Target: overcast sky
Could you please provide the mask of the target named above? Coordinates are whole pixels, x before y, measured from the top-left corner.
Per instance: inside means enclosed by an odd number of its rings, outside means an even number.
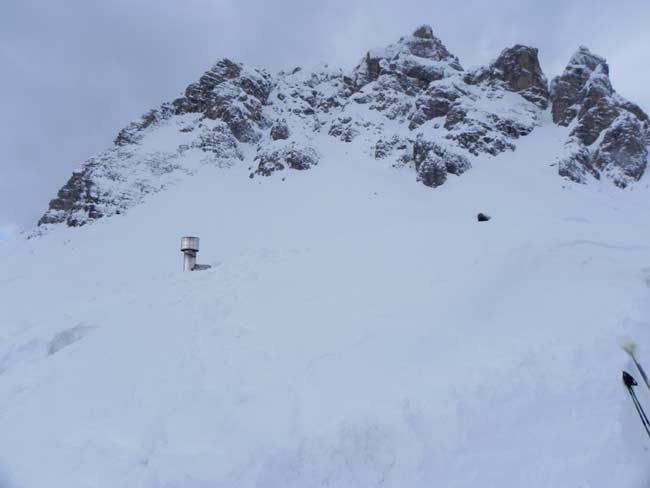
[[[108,147],[121,127],[162,102],[174,98],[216,60],[225,56],[274,71],[300,65],[308,68],[322,61],[344,68],[352,68],[368,48],[386,45],[411,32],[418,25],[427,23],[466,67],[488,63],[504,47],[519,43],[538,46],[543,69],[549,78],[561,72],[569,57],[581,43],[608,59],[615,90],[650,110],[650,1],[546,0],[366,0],[317,0],[0,0],[0,106],[2,111],[0,134],[0,236],[33,225],[69,174],[91,155]]]

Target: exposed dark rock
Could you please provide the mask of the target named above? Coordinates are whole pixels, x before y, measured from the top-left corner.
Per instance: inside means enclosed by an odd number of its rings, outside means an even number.
[[[301,146],[294,142],[291,142],[279,147],[268,149],[261,149],[255,158],[257,165],[255,173],[264,176],[268,176],[277,171],[284,170],[286,167],[297,170],[306,170],[318,164],[319,160],[318,154],[313,148],[309,147]]]
[[[609,77],[609,67],[605,59],[592,53],[582,46],[573,56],[563,74],[553,80],[551,92],[553,120],[560,125],[575,123],[568,145],[573,148],[568,156],[561,161],[559,167],[560,175],[580,183],[586,183],[588,174],[598,179],[602,175],[607,175],[618,187],[626,187],[630,182],[639,180],[646,169],[648,156],[647,143],[647,115],[636,105],[624,99],[613,90]]]
[[[142,132],[149,127],[165,120],[172,116],[173,112],[172,106],[168,104],[164,104],[158,109],[151,110],[142,116],[140,120],[129,124],[119,132],[113,143],[117,146],[124,146],[138,143],[142,136]]]
[[[359,130],[355,126],[357,125],[352,122],[352,117],[340,117],[335,121],[333,122],[329,130],[328,134],[341,140],[345,142],[350,142],[359,134]]]
[[[405,120],[412,109],[414,104],[412,98],[415,92],[408,93],[411,87],[405,86],[400,83],[400,80],[405,80],[405,76],[392,77],[382,76],[373,87],[373,92],[369,95],[371,98],[370,109],[382,112],[385,117],[391,120]],[[407,92],[402,91],[407,89]]]
[[[288,112],[301,116],[312,116],[318,113],[326,114],[333,110],[340,108],[343,102],[351,93],[350,88],[345,81],[341,70],[330,70],[323,66],[324,71],[315,73],[308,76],[302,72],[290,75],[284,75],[276,81],[277,98],[283,102],[282,104],[275,103],[277,115],[281,117],[283,113]]]
[[[581,92],[579,101],[580,105],[577,115],[577,119],[582,119],[588,112],[597,107],[603,107],[607,105],[617,105],[611,97],[614,92],[609,79],[604,73],[600,66],[592,75],[590,79]]]
[[[173,103],[176,113],[203,113],[207,118],[215,120],[220,119],[227,123],[234,136],[241,142],[256,142],[260,137],[258,130],[266,125],[263,116],[263,106],[267,102],[272,86],[272,79],[265,71],[244,69],[244,67],[227,59],[223,59],[217,63],[196,82],[187,87],[184,97],[176,99]]]
[[[376,159],[383,159],[387,157],[391,152],[392,148],[388,142],[381,139],[376,142],[373,154]]]
[[[450,140],[456,141],[459,145],[475,155],[486,153],[495,156],[507,150],[514,150],[515,146],[511,140],[532,131],[533,125],[527,126],[515,120],[509,119],[503,119],[495,114],[478,114],[483,118],[491,119],[491,124],[473,116],[469,116],[467,110],[462,107],[454,107],[447,115],[445,127],[449,132],[445,137]]]
[[[114,141],[115,146],[123,146],[137,143],[138,140],[137,135],[140,130],[140,124],[137,122],[130,122],[125,128],[121,129]]]
[[[580,103],[584,97],[583,90],[594,73],[599,77],[609,77],[609,67],[605,59],[592,53],[582,45],[577,52],[573,55],[563,74],[552,81],[551,86],[551,93],[553,121],[560,125],[567,126],[577,115]]]
[[[282,119],[284,120],[279,120],[275,122],[271,129],[270,133],[271,139],[276,140],[281,140],[288,139],[290,132],[286,120]]]
[[[575,136],[579,141],[587,146],[589,146],[597,140],[603,130],[609,127],[618,116],[620,111],[615,106],[605,99],[601,99],[587,111],[581,111],[580,121],[573,130],[571,134]]]
[[[449,130],[462,123],[466,120],[468,114],[467,110],[460,106],[454,106],[447,114],[444,126],[448,130]]]
[[[633,114],[623,113],[604,134],[602,142],[594,154],[593,158],[595,167],[604,172],[612,179],[617,186],[626,187],[630,182],[639,180],[646,170],[648,158],[648,148],[645,139],[645,128]]]
[[[519,45],[503,51],[498,59],[488,67],[463,76],[462,68],[456,59],[433,34],[431,27],[423,26],[413,34],[382,50],[371,50],[355,71],[355,83],[359,90],[352,98],[357,103],[369,103],[369,107],[380,112],[389,120],[408,121],[411,131],[432,119],[446,117],[444,127],[450,132],[445,137],[474,154],[486,153],[495,155],[515,147],[512,140],[530,133],[536,125],[536,115],[531,113],[547,106],[548,96],[547,81],[539,65],[537,50]],[[505,90],[514,91],[522,96],[521,117],[512,112],[500,115],[488,112],[488,108],[476,109],[478,99],[498,100]],[[500,111],[499,103],[494,103],[495,110]],[[525,106],[531,100],[535,105]]]
[[[413,161],[413,141],[408,139],[403,138],[397,135],[394,135],[388,139],[380,139],[377,141],[372,149],[375,159],[385,159],[389,158],[394,161],[393,165],[396,167],[404,166]]]
[[[433,81],[439,80],[445,77],[446,73],[444,67],[435,66],[429,65],[414,58],[407,58],[401,62],[401,65],[396,62],[391,62],[388,66],[389,70],[402,74],[409,78],[416,80],[416,83],[419,88],[425,88]]]
[[[509,150],[515,150],[515,145],[511,142],[502,136],[492,134],[489,127],[481,123],[477,123],[467,127],[463,130],[458,132],[451,132],[444,137],[449,140],[457,142],[459,146],[465,149],[477,157],[481,153],[489,154],[495,156],[502,152]]]
[[[594,168],[590,151],[585,147],[579,144],[575,144],[573,150],[559,162],[558,169],[559,175],[578,183],[586,183],[589,174],[598,180],[601,174]]]
[[[619,106],[620,108],[629,112],[633,114],[639,120],[644,122],[649,120],[648,116],[638,105],[623,99],[619,99]]]
[[[432,83],[426,91],[416,100],[415,105],[416,109],[410,118],[409,128],[412,130],[432,119],[445,116],[449,113],[454,101],[464,95],[462,91],[454,85]]]
[[[502,118],[494,114],[488,114],[486,118],[490,119],[496,129],[504,135],[514,139],[530,134],[534,127],[531,125],[527,125],[515,119],[506,118]]]
[[[427,25],[423,25],[419,27],[413,32],[413,37],[419,38],[422,39],[434,39],[433,30],[431,26]]]
[[[390,139],[386,140],[380,139],[375,143],[373,154],[376,159],[383,159],[388,157],[396,151],[400,152],[407,151],[410,142],[394,134]]]
[[[447,179],[448,174],[460,175],[471,167],[470,162],[463,156],[451,152],[432,141],[427,141],[421,136],[416,139],[413,149],[413,159],[417,174],[417,181],[422,182],[425,186],[436,187],[442,185]]]
[[[69,227],[76,227],[84,224],[85,220],[78,218],[77,215],[80,212],[86,215],[91,219],[97,219],[103,215],[96,208],[98,200],[93,190],[93,183],[88,170],[80,172],[74,172],[70,179],[57,193],[57,197],[50,201],[49,205],[49,209],[41,218],[37,224],[40,225],[65,222]]]
[[[478,222],[486,222],[490,220],[491,218],[490,216],[484,213],[478,213],[477,218]]]
[[[243,156],[239,148],[238,142],[233,136],[229,130],[227,124],[221,123],[211,128],[207,127],[202,127],[197,137],[192,144],[192,146],[200,149],[205,152],[213,155],[218,158],[233,159],[242,160]]]
[[[381,75],[396,76],[403,75],[410,79],[410,83],[417,84],[419,89],[425,88],[429,82],[443,78],[450,72],[463,70],[457,58],[451,54],[440,40],[434,36],[431,26],[422,26],[415,30],[414,35],[401,38],[397,43],[380,50],[369,51],[359,66],[355,69],[354,84],[358,88],[378,79]]]
[[[538,49],[521,45],[515,45],[514,47],[503,50],[497,60],[485,68],[480,69],[473,73],[467,74],[465,78],[468,83],[475,84],[486,82],[501,82],[508,90],[519,93],[521,96],[544,109],[548,106],[549,93],[547,80],[541,68],[538,57]]]

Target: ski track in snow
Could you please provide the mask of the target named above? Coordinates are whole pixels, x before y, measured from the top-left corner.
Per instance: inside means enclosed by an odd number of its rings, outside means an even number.
[[[649,444],[619,378],[622,369],[637,373],[619,345],[627,336],[637,339],[641,362],[650,361],[650,251],[647,218],[648,189],[625,192],[604,185],[576,186],[558,178],[551,159],[566,138],[563,129],[548,124],[536,129],[536,139],[521,138],[516,152],[472,160],[474,169],[434,190],[415,183],[411,172],[367,158],[368,140],[343,144],[325,136],[313,142],[325,157],[315,169],[249,180],[246,161],[231,168],[208,168],[121,215],[78,229],[57,229],[39,238],[1,243],[0,256],[0,487],[312,487],[527,486],[643,487],[650,483]],[[178,243],[184,233],[201,236],[200,263],[213,264],[208,271],[182,274]],[[650,409],[650,394],[638,386],[640,400]],[[492,215],[490,223],[476,223],[479,210]]]
[[[649,250],[650,246],[644,245],[620,245],[602,242],[593,241],[587,240],[578,240],[559,244],[562,247],[570,247],[586,245],[616,250],[630,251]]]

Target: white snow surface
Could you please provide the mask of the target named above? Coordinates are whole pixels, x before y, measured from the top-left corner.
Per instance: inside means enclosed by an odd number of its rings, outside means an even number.
[[[473,169],[434,190],[414,182],[413,170],[370,158],[368,141],[361,137],[347,144],[319,132],[309,142],[321,156],[320,164],[304,172],[286,170],[265,178],[248,179],[253,152],[232,167],[195,164],[189,176],[122,214],[77,229],[58,226],[41,237],[0,242],[0,488],[79,487],[283,487],[647,487],[650,483],[650,444],[620,378],[622,368],[640,378],[620,346],[627,337],[637,340],[639,359],[650,366],[650,228],[647,224],[649,193],[647,178],[626,191],[604,182],[577,186],[559,178],[552,160],[561,152],[568,131],[545,120],[532,136],[519,139],[516,151],[472,159]],[[200,263],[213,265],[208,271],[182,273],[181,235],[201,236]],[[650,412],[650,394],[639,384],[637,394]],[[480,210],[493,216],[488,223],[475,221]]]

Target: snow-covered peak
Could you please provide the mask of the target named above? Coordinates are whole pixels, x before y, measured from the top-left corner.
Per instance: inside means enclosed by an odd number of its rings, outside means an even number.
[[[429,59],[435,61],[445,61],[457,64],[459,59],[450,53],[442,41],[433,34],[433,28],[428,25],[423,25],[419,27],[410,35],[400,38],[398,42],[390,45],[382,49],[375,49],[370,51],[373,56],[381,56],[385,58],[393,58],[401,54],[410,54],[419,57]]]
[[[588,84],[592,87],[598,85],[604,89],[603,96],[610,95],[613,91],[609,82],[609,66],[604,58],[590,52],[587,47],[581,46],[571,57],[562,75],[553,79],[551,86],[551,96],[553,100],[553,120],[560,125],[568,125],[577,114],[580,99],[584,97],[583,92]]]
[[[399,41],[386,47],[373,49],[366,54],[355,70],[355,82],[358,87],[376,79],[382,74],[391,73],[396,73],[426,81],[430,81],[444,77],[454,72],[463,70],[457,57],[450,53],[442,41],[433,35],[433,29],[429,26],[420,26],[412,35],[401,37]]]
[[[588,47],[581,45],[571,57],[565,70],[565,73],[572,70],[581,69],[587,73],[596,70],[597,66],[602,66],[606,74],[609,74],[609,67],[605,58],[596,54],[591,52]]]
[[[466,76],[466,80],[471,83],[501,83],[504,88],[511,91],[518,92],[521,96],[543,108],[548,107],[548,83],[539,63],[537,48],[520,45],[516,45],[512,47],[504,49],[496,60],[486,67],[478,69]]]
[[[433,30],[433,29],[430,25],[424,24],[415,29],[412,35],[414,37],[416,37],[424,39],[434,39]]]
[[[554,122],[560,125],[572,127],[571,136],[567,142],[567,155],[560,160],[559,168],[560,174],[574,181],[584,183],[591,177],[599,179],[603,176],[610,178],[617,186],[625,187],[641,178],[647,166],[648,154],[646,139],[649,131],[648,116],[636,105],[626,100],[615,92],[609,77],[609,67],[605,59],[591,52],[582,45],[571,58],[564,72],[553,80],[551,87],[552,113]]]

